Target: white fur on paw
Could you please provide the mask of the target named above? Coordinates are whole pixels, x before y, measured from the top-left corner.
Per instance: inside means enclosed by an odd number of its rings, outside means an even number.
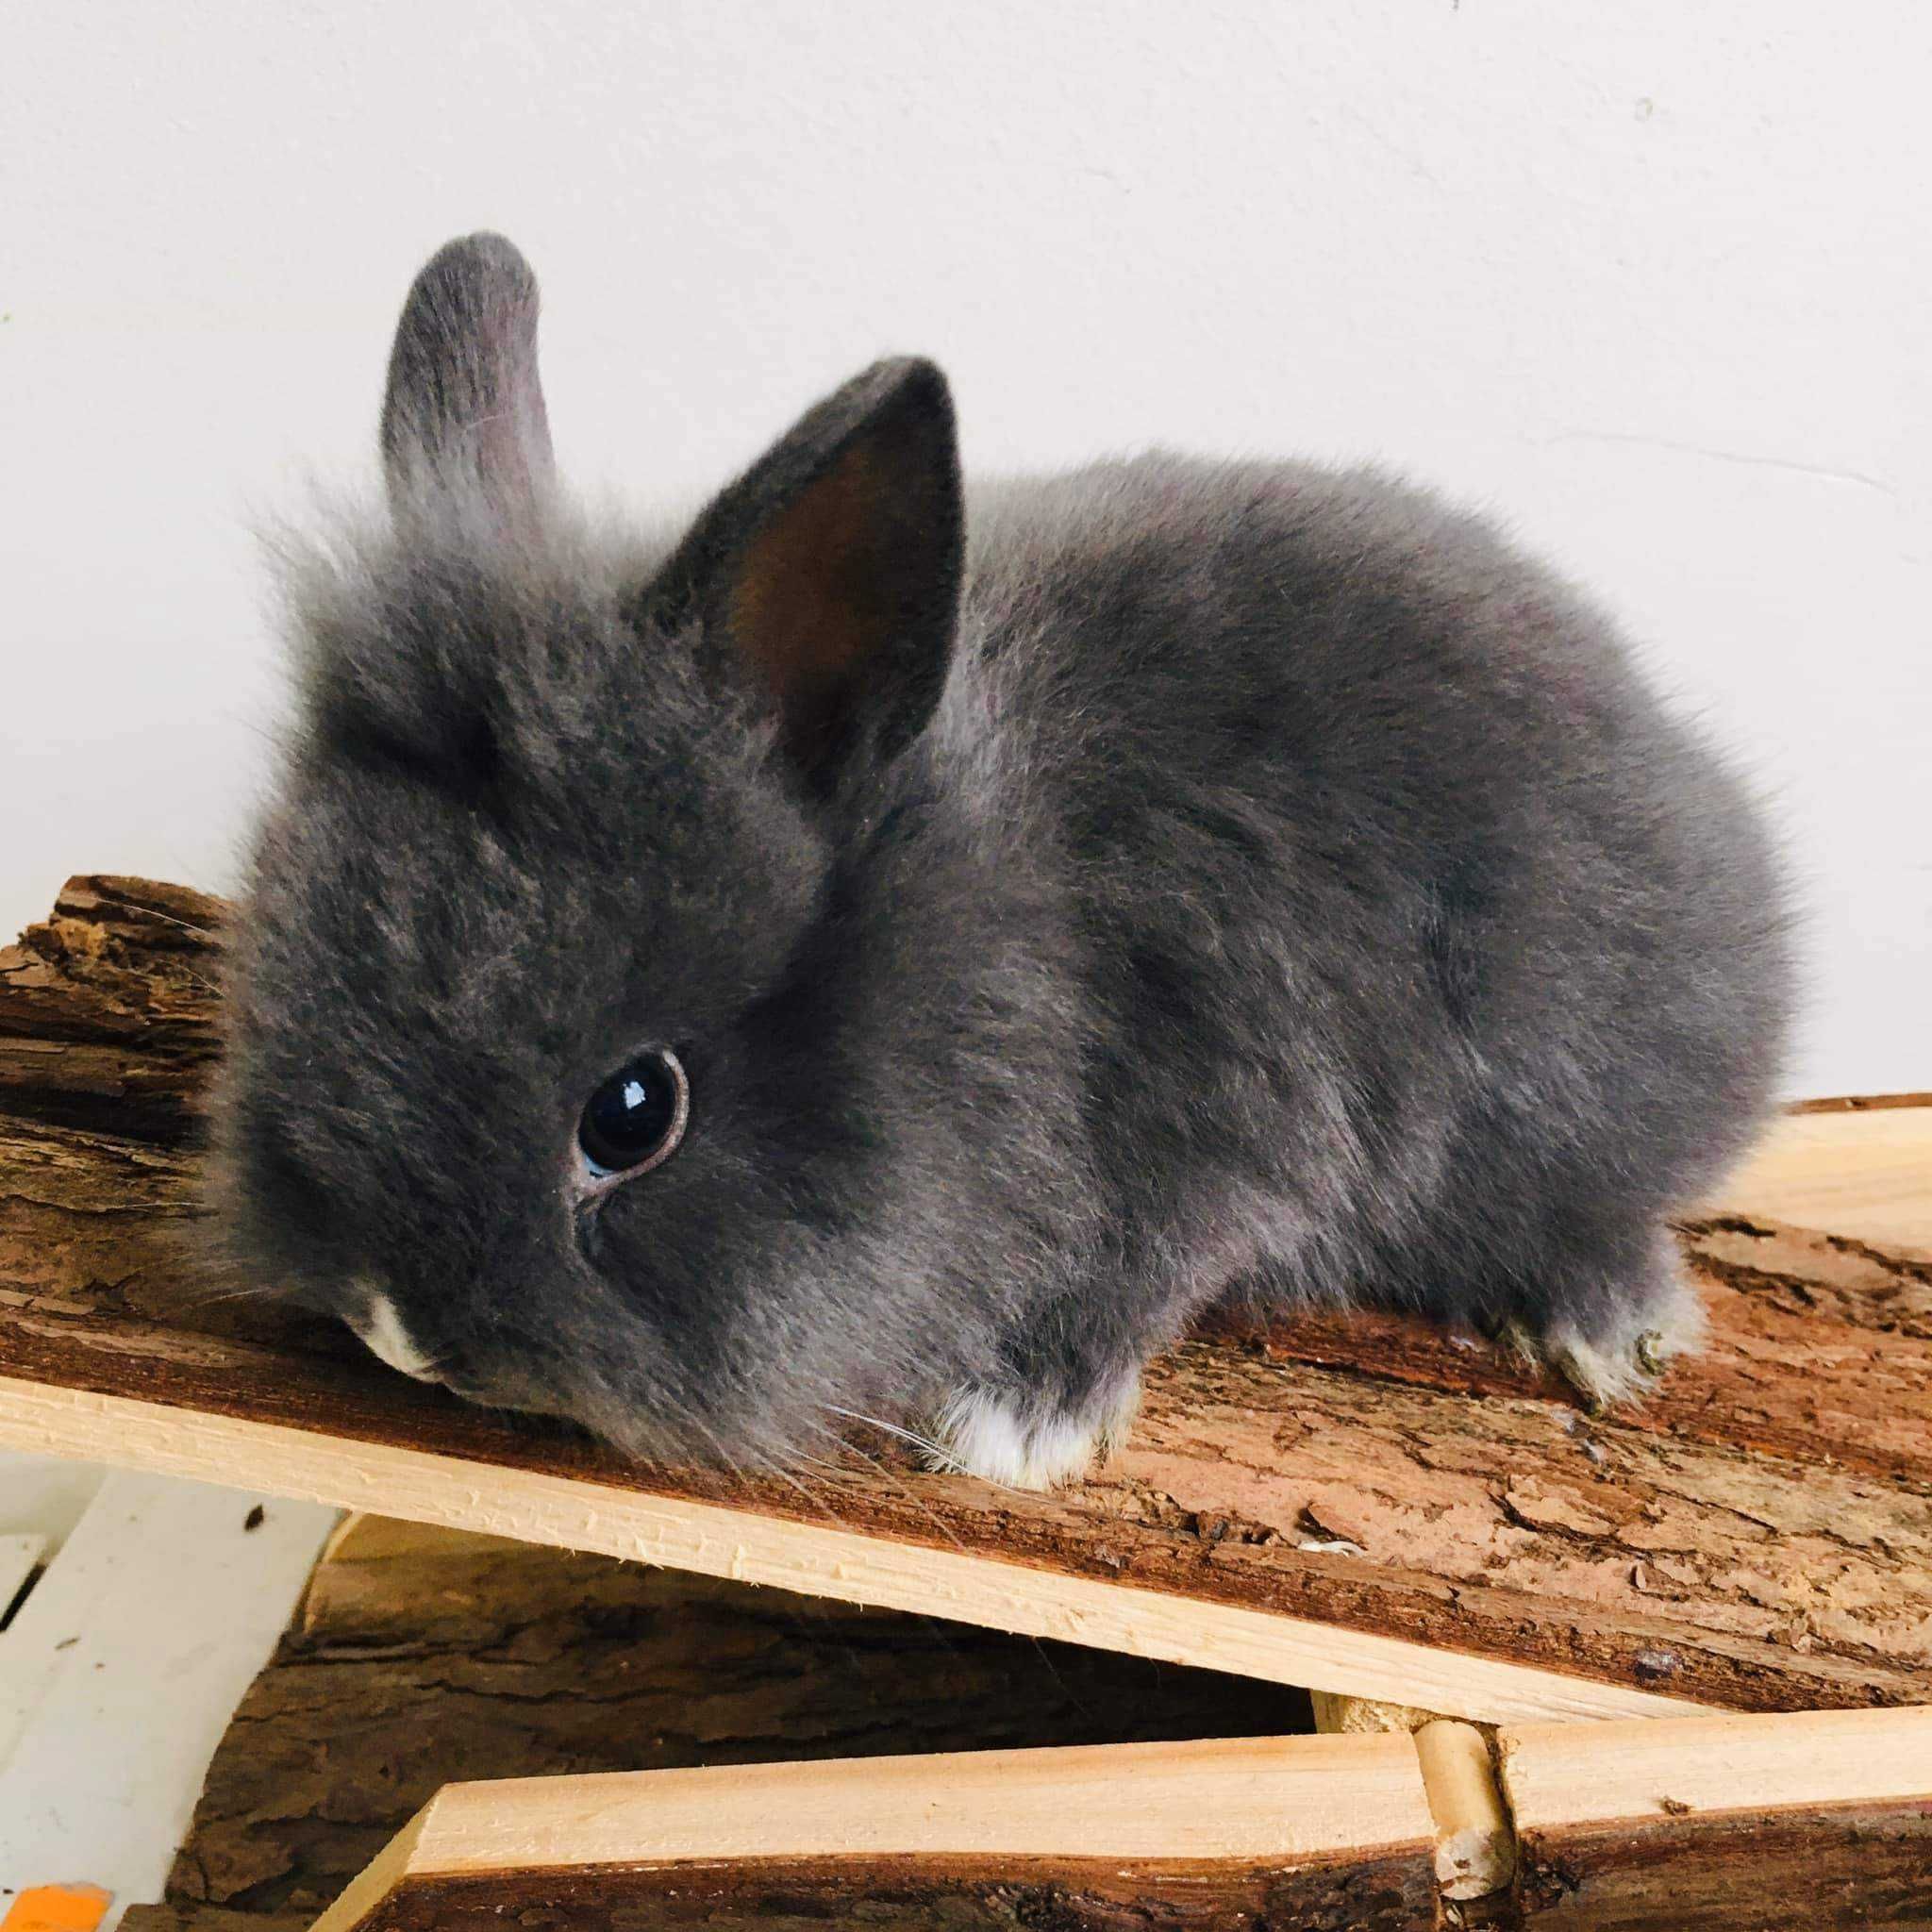
[[[1028,1405],[1002,1392],[976,1388],[958,1391],[946,1405],[936,1423],[936,1436],[946,1458],[934,1463],[1009,1487],[1042,1491],[1080,1477],[1126,1433],[1139,1404],[1139,1378],[1130,1376],[1121,1387],[1076,1416]]]
[[[1574,1324],[1555,1323],[1536,1343],[1536,1352],[1591,1401],[1607,1406],[1646,1392],[1673,1359],[1700,1350],[1707,1336],[1707,1321],[1702,1302],[1680,1272],[1674,1271],[1647,1302],[1626,1311],[1608,1330],[1585,1335]]]

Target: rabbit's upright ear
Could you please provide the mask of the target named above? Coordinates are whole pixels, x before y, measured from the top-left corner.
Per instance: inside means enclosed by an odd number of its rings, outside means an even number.
[[[454,498],[474,500],[479,493],[499,516],[514,523],[532,512],[554,485],[554,462],[535,350],[539,304],[536,279],[518,249],[501,237],[484,232],[451,242],[437,253],[416,276],[404,305],[391,356],[381,424],[381,445],[391,505],[399,515]]]
[[[941,694],[952,652],[962,571],[963,512],[953,410],[944,376],[930,361],[897,359],[877,363],[821,403],[703,514],[660,582],[678,601],[696,604],[705,632],[777,707],[785,747],[814,787],[828,789],[855,753],[889,758],[925,725]]]

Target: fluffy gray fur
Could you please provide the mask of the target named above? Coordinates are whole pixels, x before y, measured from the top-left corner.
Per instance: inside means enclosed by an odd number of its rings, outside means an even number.
[[[675,544],[597,531],[556,490],[535,367],[535,284],[508,243],[479,236],[445,248],[410,291],[383,417],[391,507],[291,566],[300,728],[258,843],[231,995],[216,1170],[233,1246],[305,1303],[407,1336],[411,1366],[481,1400],[569,1414],[640,1455],[790,1459],[856,1412],[937,1437],[958,1464],[1018,1482],[1074,1474],[1129,1410],[1141,1364],[1215,1297],[1385,1305],[1527,1340],[1596,1394],[1622,1394],[1696,1330],[1666,1228],[1748,1141],[1772,1094],[1790,1002],[1784,887],[1759,816],[1712,744],[1665,710],[1602,615],[1479,520],[1381,474],[1155,455],[960,493],[946,386],[927,363],[884,363],[821,406]],[[589,1196],[575,1181],[575,1122],[597,1083],[646,1042],[675,1045],[691,1082],[691,1132],[663,1166]]]

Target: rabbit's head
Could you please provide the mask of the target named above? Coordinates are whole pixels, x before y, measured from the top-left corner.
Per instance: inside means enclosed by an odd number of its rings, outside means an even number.
[[[974,887],[1002,829],[941,808],[926,773],[958,619],[963,520],[950,401],[940,372],[918,360],[880,363],[820,405],[673,543],[608,539],[559,499],[535,360],[536,287],[508,243],[480,236],[446,247],[415,281],[398,326],[382,419],[387,509],[305,550],[290,566],[301,696],[298,732],[258,841],[230,1001],[229,1054],[218,1097],[215,1175],[235,1251],[275,1287],[344,1319],[394,1365],[488,1402],[566,1412],[645,1453],[744,1457],[801,1447],[828,1410],[893,1407],[957,1372],[991,1324],[978,1179],[989,1163],[1052,1212],[1054,1071],[1016,1103],[1014,1066],[1052,1054],[1056,989],[1017,970],[1046,940],[977,923]]]

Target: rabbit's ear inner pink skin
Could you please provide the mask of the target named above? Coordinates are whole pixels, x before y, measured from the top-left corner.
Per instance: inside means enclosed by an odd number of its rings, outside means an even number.
[[[864,754],[890,758],[924,727],[938,701],[953,657],[963,565],[964,514],[952,405],[944,376],[928,361],[899,358],[875,364],[818,405],[704,513],[667,571],[659,593],[698,607],[708,645],[729,660],[743,684],[777,708],[781,745],[810,782],[826,791]]]

